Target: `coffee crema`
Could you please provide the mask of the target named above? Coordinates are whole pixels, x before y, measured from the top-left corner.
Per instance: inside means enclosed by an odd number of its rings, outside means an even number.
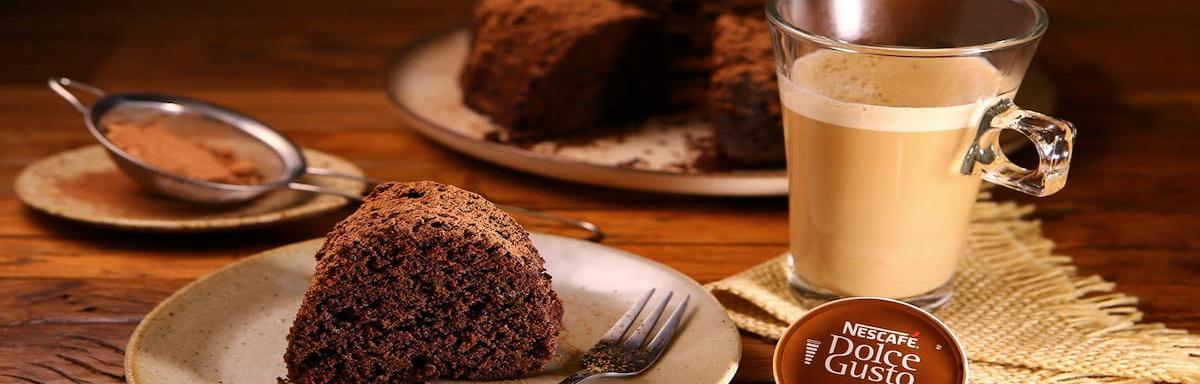
[[[790,186],[790,236],[792,267],[801,284],[836,295],[906,298],[928,293],[948,283],[964,250],[969,215],[980,186],[981,178],[961,174],[958,170],[975,130],[983,106],[1013,93],[1001,90],[1002,76],[986,59],[971,57],[933,58],[883,57],[821,50],[796,59],[790,76],[780,75]]]

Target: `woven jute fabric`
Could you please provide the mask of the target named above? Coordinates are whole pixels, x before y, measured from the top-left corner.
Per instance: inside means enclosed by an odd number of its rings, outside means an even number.
[[[966,255],[954,283],[955,295],[951,303],[936,313],[958,336],[969,356],[972,383],[1200,383],[1200,336],[1154,324],[1141,324],[1142,313],[1136,308],[1137,298],[1112,291],[1115,285],[1096,276],[1079,276],[1069,257],[1053,253],[1053,243],[1042,236],[1039,222],[1024,219],[1034,208],[982,200],[975,205]],[[813,305],[788,291],[786,257],[778,257],[734,276],[706,285],[721,300],[740,329],[775,340]]]

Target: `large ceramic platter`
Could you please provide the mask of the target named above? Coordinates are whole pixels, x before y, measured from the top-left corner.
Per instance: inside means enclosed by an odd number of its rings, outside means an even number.
[[[399,108],[408,124],[420,133],[456,151],[503,166],[543,176],[580,183],[623,189],[709,196],[779,196],[787,193],[787,179],[785,169],[741,170],[711,170],[704,167],[705,150],[696,146],[711,137],[709,124],[696,116],[659,116],[642,121],[624,132],[584,140],[550,141],[520,146],[489,140],[498,129],[488,118],[475,112],[464,104],[458,78],[469,48],[469,34],[464,29],[429,37],[412,45],[390,67],[386,86],[391,99]],[[1053,98],[1043,76],[1035,70],[1027,81],[1018,103],[1046,112]]]
[[[147,315],[135,331],[126,348],[126,374],[128,383],[272,383],[286,372],[283,362],[286,336],[314,269],[314,254],[323,242],[321,238],[271,250],[245,259],[221,269],[179,290]],[[644,375],[634,379],[615,381],[597,380],[597,383],[670,383],[723,384],[731,381],[739,363],[741,349],[738,331],[716,299],[692,279],[660,263],[595,243],[550,235],[533,234],[533,241],[545,259],[556,290],[564,302],[564,331],[554,360],[543,373],[513,381],[528,384],[557,383],[574,369],[580,357],[627,308],[651,288],[690,296],[692,302],[680,332],[661,360]]]

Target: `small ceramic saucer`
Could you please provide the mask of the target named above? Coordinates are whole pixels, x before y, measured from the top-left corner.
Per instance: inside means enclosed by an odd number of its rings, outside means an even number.
[[[199,232],[237,229],[273,224],[314,216],[341,208],[348,203],[344,198],[285,190],[271,192],[257,199],[245,203],[211,206],[185,202],[147,192],[122,174],[101,146],[95,145],[60,153],[39,161],[26,168],[17,178],[14,186],[17,197],[30,207],[49,215],[110,228],[151,232]],[[316,150],[303,150],[310,165],[362,176],[362,171],[348,161]],[[359,195],[366,186],[362,182],[323,177],[309,177],[306,182]]]
[[[126,349],[125,374],[129,383],[271,383],[286,373],[283,361],[287,335],[314,268],[314,255],[324,239],[316,239],[271,250],[236,262],[182,288],[147,315],[133,334]],[[564,330],[555,358],[543,373],[511,382],[527,384],[555,384],[575,369],[582,352],[594,344],[620,315],[652,287],[690,296],[692,305],[681,330],[661,360],[641,377],[616,381],[597,380],[597,383],[668,383],[723,384],[732,380],[741,356],[740,334],[717,300],[692,279],[660,263],[602,245],[568,238],[534,233],[532,238],[553,278],[554,288],[564,302]]]

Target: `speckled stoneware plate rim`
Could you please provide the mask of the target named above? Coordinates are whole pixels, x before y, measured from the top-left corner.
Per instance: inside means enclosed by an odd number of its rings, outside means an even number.
[[[331,196],[315,196],[300,203],[286,206],[276,210],[239,216],[212,218],[188,218],[170,219],[121,217],[118,213],[100,214],[90,213],[68,208],[55,202],[55,198],[48,196],[34,189],[47,180],[38,173],[50,170],[70,158],[90,156],[104,157],[104,161],[110,161],[101,145],[90,145],[84,147],[63,151],[36,161],[23,169],[14,183],[16,197],[27,206],[43,214],[62,219],[110,229],[154,233],[186,233],[215,232],[255,228],[309,218],[339,209],[350,203],[347,199]],[[325,152],[306,148],[302,151],[311,163],[327,163],[338,170],[350,174],[361,176],[364,172],[349,161]],[[367,186],[359,181],[338,180],[345,192],[361,194]]]
[[[709,336],[723,336],[731,341],[723,345],[704,344],[711,348],[728,348],[728,352],[732,352],[728,360],[720,362],[728,365],[720,372],[720,376],[696,384],[726,384],[732,381],[739,367],[742,354],[740,333],[716,297],[689,276],[664,264],[629,252],[582,240],[562,236],[533,232],[530,237],[536,244],[540,242],[553,243],[557,242],[587,249],[601,250],[612,257],[618,257],[640,263],[674,277],[679,282],[693,288],[702,297],[692,296],[690,314],[685,321],[683,331],[693,322],[694,312],[705,306],[719,314],[718,321],[711,325],[716,328]],[[324,242],[325,238],[317,238],[286,245],[255,254],[224,266],[185,285],[162,301],[143,318],[131,335],[125,349],[124,363],[126,382],[132,384],[149,384],[150,381],[141,379],[139,354],[143,347],[143,338],[150,327],[161,320],[165,312],[180,304],[181,300],[193,295],[193,291],[209,280],[256,262],[260,262],[272,256],[296,253],[310,257]],[[603,381],[637,383],[637,378]],[[521,383],[522,379],[497,381],[497,383]],[[604,328],[615,317],[611,319],[603,319]],[[553,257],[543,252],[543,256],[549,259]],[[451,383],[466,383],[458,380]],[[621,310],[627,304],[621,303]],[[670,354],[674,346],[666,352]],[[711,337],[707,342],[716,339]]]
[[[188,283],[157,304],[151,311],[146,314],[134,329],[125,347],[124,364],[126,383],[135,384],[141,383],[138,378],[137,363],[137,355],[141,342],[142,336],[148,327],[165,311],[175,302],[188,295],[197,286],[212,278],[237,268],[243,267],[248,263],[271,254],[284,253],[297,249],[312,247],[314,243],[324,244],[324,238],[316,238],[273,248],[225,265],[195,280]]]
[[[428,35],[409,44],[389,64],[384,87],[392,104],[397,107],[403,120],[417,132],[438,143],[460,153],[498,165],[546,177],[590,185],[641,191],[703,196],[745,197],[782,196],[787,195],[787,175],[785,169],[749,169],[692,173],[639,169],[593,163],[539,152],[502,143],[479,139],[441,125],[424,117],[400,95],[400,82],[413,61],[421,58],[421,53],[430,46],[468,33],[466,28],[459,27]],[[1054,111],[1056,92],[1045,73],[1033,66],[1029,71],[1018,101],[1036,110],[1048,113]],[[1012,150],[1029,144],[1024,140],[1003,142],[1005,150]]]

